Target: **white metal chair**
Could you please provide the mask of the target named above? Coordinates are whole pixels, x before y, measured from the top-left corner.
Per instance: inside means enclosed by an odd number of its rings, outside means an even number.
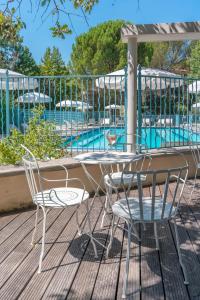
[[[104,213],[102,219],[102,227],[106,213],[107,214],[111,207],[112,206],[113,192],[114,191],[117,196],[117,201],[120,197],[120,193],[119,192],[122,188],[122,183],[128,185],[131,183],[133,186],[136,182],[136,176],[134,179],[128,174],[123,174],[123,179],[122,176],[123,170],[124,168],[128,169],[133,172],[145,170],[149,169],[151,165],[152,157],[150,153],[145,153],[138,157],[131,160],[128,163],[124,164],[119,163],[114,165],[111,165],[109,171],[106,165],[101,167],[105,169],[103,171],[105,175],[104,177],[104,181],[107,193],[105,203],[105,208]],[[146,181],[146,176],[142,176],[142,181]],[[135,229],[135,233],[138,238],[139,238],[137,233]]]
[[[79,234],[82,234],[82,229],[79,223],[78,218],[78,209],[83,202],[86,207],[86,213],[87,211],[86,219],[88,223],[89,230],[88,234],[91,240],[94,249],[95,257],[97,257],[97,250],[92,235],[90,219],[90,210],[88,205],[89,195],[80,179],[76,178],[68,178],[68,174],[67,169],[63,166],[61,166],[65,174],[65,178],[61,179],[49,179],[42,176],[37,162],[33,154],[23,145],[21,145],[26,152],[22,159],[24,166],[27,180],[33,202],[37,207],[36,212],[35,227],[33,232],[31,244],[34,246],[38,220],[38,211],[41,206],[43,213],[43,222],[42,243],[42,247],[39,262],[39,266],[38,273],[41,273],[42,265],[42,261],[44,253],[45,241],[45,233],[46,219],[49,209],[58,208],[66,208],[70,206],[76,206],[76,220]],[[58,183],[64,184],[64,187],[52,188],[45,191],[43,187],[45,182]],[[69,187],[69,183],[75,182],[82,188]]]
[[[200,168],[200,145],[196,144],[191,142],[190,145],[189,144],[191,150],[192,156],[194,163],[195,167],[195,171],[194,182],[193,187],[191,192],[190,199],[191,201],[193,193],[196,186],[196,182],[198,171]]]
[[[179,205],[188,173],[188,165],[186,161],[184,166],[178,168],[159,170],[149,170],[133,172],[128,171],[126,167],[122,173],[122,179],[124,193],[124,197],[115,202],[112,206],[113,217],[110,235],[110,241],[107,250],[107,255],[108,255],[112,244],[114,228],[115,217],[123,219],[127,223],[128,231],[128,241],[126,261],[126,268],[123,289],[123,293],[122,297],[126,299],[127,293],[128,278],[129,270],[130,248],[132,229],[133,231],[136,223],[153,223],[156,242],[156,247],[159,251],[159,244],[157,230],[157,223],[173,219],[174,221],[176,242],[180,264],[183,270],[184,276],[184,283],[188,285],[188,281],[185,267],[182,260],[178,233],[176,223],[176,215]],[[146,177],[148,182],[151,184],[151,194],[149,197],[145,197],[143,193],[143,186],[144,184],[143,177]],[[130,190],[133,182],[137,184],[137,196],[131,196]],[[162,178],[164,182],[164,187],[162,193],[157,185],[158,180]],[[174,185],[173,190],[169,191],[169,184],[171,180],[174,180]],[[128,175],[131,179],[128,185],[124,179]]]

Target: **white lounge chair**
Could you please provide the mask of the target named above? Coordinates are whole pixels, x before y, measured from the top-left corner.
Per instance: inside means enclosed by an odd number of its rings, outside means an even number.
[[[100,120],[100,124],[101,126],[106,125],[110,125],[110,118],[104,118]]]
[[[144,118],[142,122],[142,126],[144,127],[152,125],[151,124],[151,119],[149,118]]]
[[[173,119],[171,118],[160,118],[162,119],[158,119],[157,124],[159,126],[168,126],[173,125]]]

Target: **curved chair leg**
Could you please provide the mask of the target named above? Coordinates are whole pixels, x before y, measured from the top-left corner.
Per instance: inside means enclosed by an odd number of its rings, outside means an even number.
[[[91,225],[90,216],[90,211],[88,205],[88,201],[86,201],[86,209],[87,213],[86,218],[88,222],[89,230],[89,234],[88,234],[90,237],[91,242],[93,246],[95,257],[96,258],[98,258],[97,250],[96,245],[94,241],[94,239],[92,235]]]
[[[130,253],[131,236],[132,224],[131,226],[128,222],[128,243],[127,247],[126,264],[126,270],[125,277],[124,281],[123,286],[122,298],[125,299],[127,294],[128,281],[129,269]]]
[[[35,225],[32,236],[31,242],[31,246],[34,247],[35,247],[36,242],[35,244],[35,238],[37,230],[38,218],[39,207],[37,204],[37,207],[35,215]]]
[[[157,224],[158,223],[154,222],[154,232],[156,243],[156,250],[160,250],[159,243],[158,235],[157,228]]]
[[[189,283],[187,275],[187,272],[185,266],[183,262],[180,248],[180,244],[178,232],[176,221],[174,218],[174,224],[175,232],[176,242],[179,259],[179,262],[182,268],[184,276],[184,284],[188,285]]]
[[[46,217],[48,210],[47,208],[46,212],[44,207],[42,207],[43,213],[43,223],[42,238],[42,246],[39,262],[39,266],[38,273],[41,273],[42,266],[42,262],[44,254],[45,241],[45,237],[46,221]]]
[[[196,186],[196,181],[198,170],[198,168],[196,168],[196,170],[195,174],[193,187],[191,193],[190,198],[190,202],[192,200],[192,196],[195,188]]]

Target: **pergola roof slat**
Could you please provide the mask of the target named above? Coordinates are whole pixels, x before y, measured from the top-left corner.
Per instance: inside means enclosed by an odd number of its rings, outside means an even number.
[[[138,42],[170,41],[179,40],[196,40],[200,39],[200,20],[195,22],[191,22],[169,23],[152,24],[132,25],[127,25],[122,28],[121,33],[123,42],[127,42],[131,38],[136,38]]]

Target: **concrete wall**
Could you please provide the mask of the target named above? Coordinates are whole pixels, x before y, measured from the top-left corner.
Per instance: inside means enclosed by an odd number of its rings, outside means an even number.
[[[3,212],[27,207],[33,204],[32,202],[25,176],[24,172],[23,167],[18,167],[8,166],[6,167],[0,167],[0,212]],[[72,159],[63,159],[61,160],[57,160],[44,163],[40,163],[41,168],[44,176],[53,179],[64,178],[64,173],[60,169],[59,164],[65,165],[68,169],[69,173],[69,177],[75,177],[80,178],[85,185],[87,190],[91,193],[93,192],[92,187],[87,178],[80,164]],[[167,150],[161,153],[159,152],[155,152],[152,154],[153,158],[152,163],[152,167],[157,169],[162,168],[168,168],[182,165],[182,160],[178,154],[174,153],[167,153]],[[182,150],[190,166],[189,173],[189,177],[193,177],[195,170],[194,163],[190,152],[187,148],[186,150]],[[98,166],[94,165],[89,167],[89,171],[94,175],[98,182],[100,178],[100,171]],[[45,188],[49,188],[46,185]],[[162,178],[159,179],[162,181]]]

